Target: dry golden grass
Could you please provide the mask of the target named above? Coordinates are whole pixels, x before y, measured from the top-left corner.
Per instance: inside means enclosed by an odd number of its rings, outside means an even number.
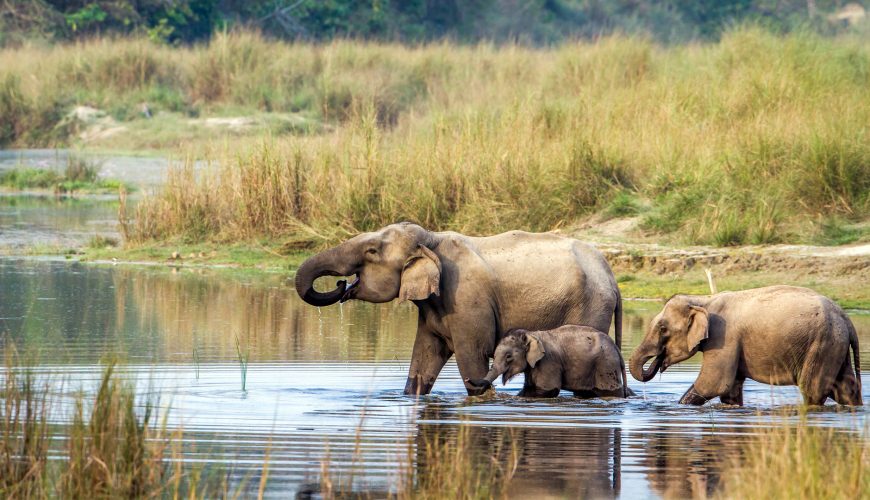
[[[870,446],[867,439],[867,427],[850,434],[839,430],[810,426],[803,420],[794,424],[787,424],[771,429],[752,439],[744,447],[742,457],[733,459],[730,466],[723,469],[720,498],[806,499],[870,499]]]
[[[181,431],[169,432],[155,421],[154,402],[144,401],[144,412],[139,414],[143,402],[138,401],[132,384],[116,372],[114,363],[106,366],[93,400],[80,393],[75,400],[75,408],[67,425],[49,424],[49,413],[57,387],[44,373],[38,375],[20,360],[10,342],[2,374],[3,384],[0,395],[0,496],[7,498],[148,498],[161,496],[199,498],[228,497],[230,492],[226,479],[217,475],[205,476],[202,469],[184,464],[180,450]],[[62,433],[66,439],[62,450],[51,444],[52,437]],[[52,453],[61,460],[47,460]]]
[[[746,26],[726,34],[719,43],[663,47],[644,39],[615,36],[540,50],[513,46],[433,44],[413,47],[343,41],[320,45],[276,43],[247,32],[219,35],[208,45],[179,49],[151,45],[141,40],[99,40],[77,45],[0,51],[1,113],[16,118],[3,134],[18,145],[52,140],[51,118],[71,102],[85,102],[108,110],[122,119],[143,100],[160,110],[195,113],[295,112],[324,124],[317,131],[289,130],[249,152],[231,142],[216,157],[221,166],[197,175],[190,166],[174,172],[165,189],[140,206],[128,241],[180,238],[189,241],[270,238],[324,242],[400,220],[414,220],[430,228],[485,233],[518,228],[545,230],[568,225],[598,209],[619,213],[635,200],[647,231],[674,234],[677,240],[721,245],[811,240],[832,220],[865,220],[870,198],[870,47],[863,38],[824,38],[804,32],[780,37]]]

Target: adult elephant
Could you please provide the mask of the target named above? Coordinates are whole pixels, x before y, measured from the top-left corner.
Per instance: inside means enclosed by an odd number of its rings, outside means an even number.
[[[431,232],[409,222],[388,226],[378,231],[358,235],[305,261],[297,272],[295,284],[300,297],[313,306],[325,306],[352,299],[381,303],[397,299],[413,301],[420,311],[405,394],[428,394],[446,361],[454,353],[463,380],[484,378],[496,344],[503,334],[513,328],[544,330],[567,324],[586,325],[607,332],[613,317],[617,346],[621,345],[621,298],[613,273],[601,253],[580,241],[552,234],[540,234],[514,231],[488,237],[471,237],[453,232]],[[324,293],[314,290],[313,283],[320,276],[355,276],[354,282],[338,281],[335,289]],[[464,383],[469,395],[480,394],[487,389]]]

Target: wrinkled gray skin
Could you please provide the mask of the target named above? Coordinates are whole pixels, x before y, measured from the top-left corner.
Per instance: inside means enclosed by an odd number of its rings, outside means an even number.
[[[451,232],[430,232],[414,224],[402,223],[388,226],[378,231],[358,235],[305,261],[296,274],[296,289],[303,300],[317,307],[352,299],[378,303],[399,299],[413,301],[419,310],[418,325],[405,394],[428,394],[446,361],[454,354],[463,379],[480,379],[486,374],[490,357],[499,338],[510,329],[519,327],[537,330],[551,329],[566,324],[584,324],[606,332],[613,318],[617,345],[621,344],[621,299],[612,271],[600,252],[576,240],[552,234],[538,234],[515,231],[489,237],[470,237]],[[323,276],[353,276],[357,278],[350,284],[340,280],[334,290],[322,294],[313,288],[314,279]],[[480,394],[485,390],[465,383],[469,395]]]
[[[798,385],[807,405],[822,405],[829,396],[840,404],[862,405],[858,338],[854,326],[841,308],[829,299],[809,289],[789,286],[773,286],[736,292],[727,292],[709,296],[674,296],[653,320],[644,339],[634,352],[629,363],[633,378],[645,382],[653,378],[658,371],[689,358],[699,351],[704,353],[701,371],[695,382],[681,398],[680,403],[699,405],[717,396],[725,404],[743,405],[742,387],[746,378],[773,385]],[[855,367],[853,371],[849,355],[851,346]],[[649,368],[643,366],[652,359]]]
[[[624,361],[614,342],[603,332],[584,326],[567,325],[553,330],[531,332],[520,329],[511,331],[501,340],[496,348],[491,369],[483,379],[466,381],[475,386],[488,388],[500,374],[504,385],[521,371],[525,377],[524,387],[518,395],[524,397],[556,397],[562,389],[572,391],[575,396],[586,398],[597,397],[628,397],[633,394],[627,386]]]

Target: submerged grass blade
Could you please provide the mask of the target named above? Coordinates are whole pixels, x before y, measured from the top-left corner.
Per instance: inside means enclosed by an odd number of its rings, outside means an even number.
[[[240,338],[236,335],[235,341],[235,345],[240,369],[241,379],[241,389],[243,392],[246,391],[246,380],[248,364],[249,353],[246,348],[244,352],[242,351]]]

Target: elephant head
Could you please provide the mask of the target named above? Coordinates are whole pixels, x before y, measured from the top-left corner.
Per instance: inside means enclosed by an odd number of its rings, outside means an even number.
[[[659,370],[663,371],[670,366],[690,358],[698,351],[701,341],[708,337],[708,314],[705,308],[693,304],[684,296],[675,296],[668,301],[662,311],[653,319],[643,340],[633,353],[629,362],[631,374],[636,379],[643,382],[651,380]],[[643,367],[650,359],[654,359],[648,368]]]
[[[483,379],[473,380],[468,380],[469,383],[478,387],[489,387],[496,378],[501,374],[503,386],[515,376],[525,370],[527,366],[534,367],[545,354],[544,346],[536,335],[525,330],[517,329],[508,332],[498,345],[494,353],[492,367]]]
[[[295,281],[296,290],[303,300],[314,306],[325,306],[354,299],[377,303],[390,301],[398,297],[404,300],[425,300],[432,294],[439,295],[440,287],[441,263],[439,257],[429,248],[435,244],[433,235],[419,226],[407,222],[388,226],[376,232],[360,234],[337,246],[309,258],[298,269]],[[335,290],[320,293],[313,288],[314,281],[321,276],[355,276],[354,280],[349,284],[344,280],[337,281]]]

